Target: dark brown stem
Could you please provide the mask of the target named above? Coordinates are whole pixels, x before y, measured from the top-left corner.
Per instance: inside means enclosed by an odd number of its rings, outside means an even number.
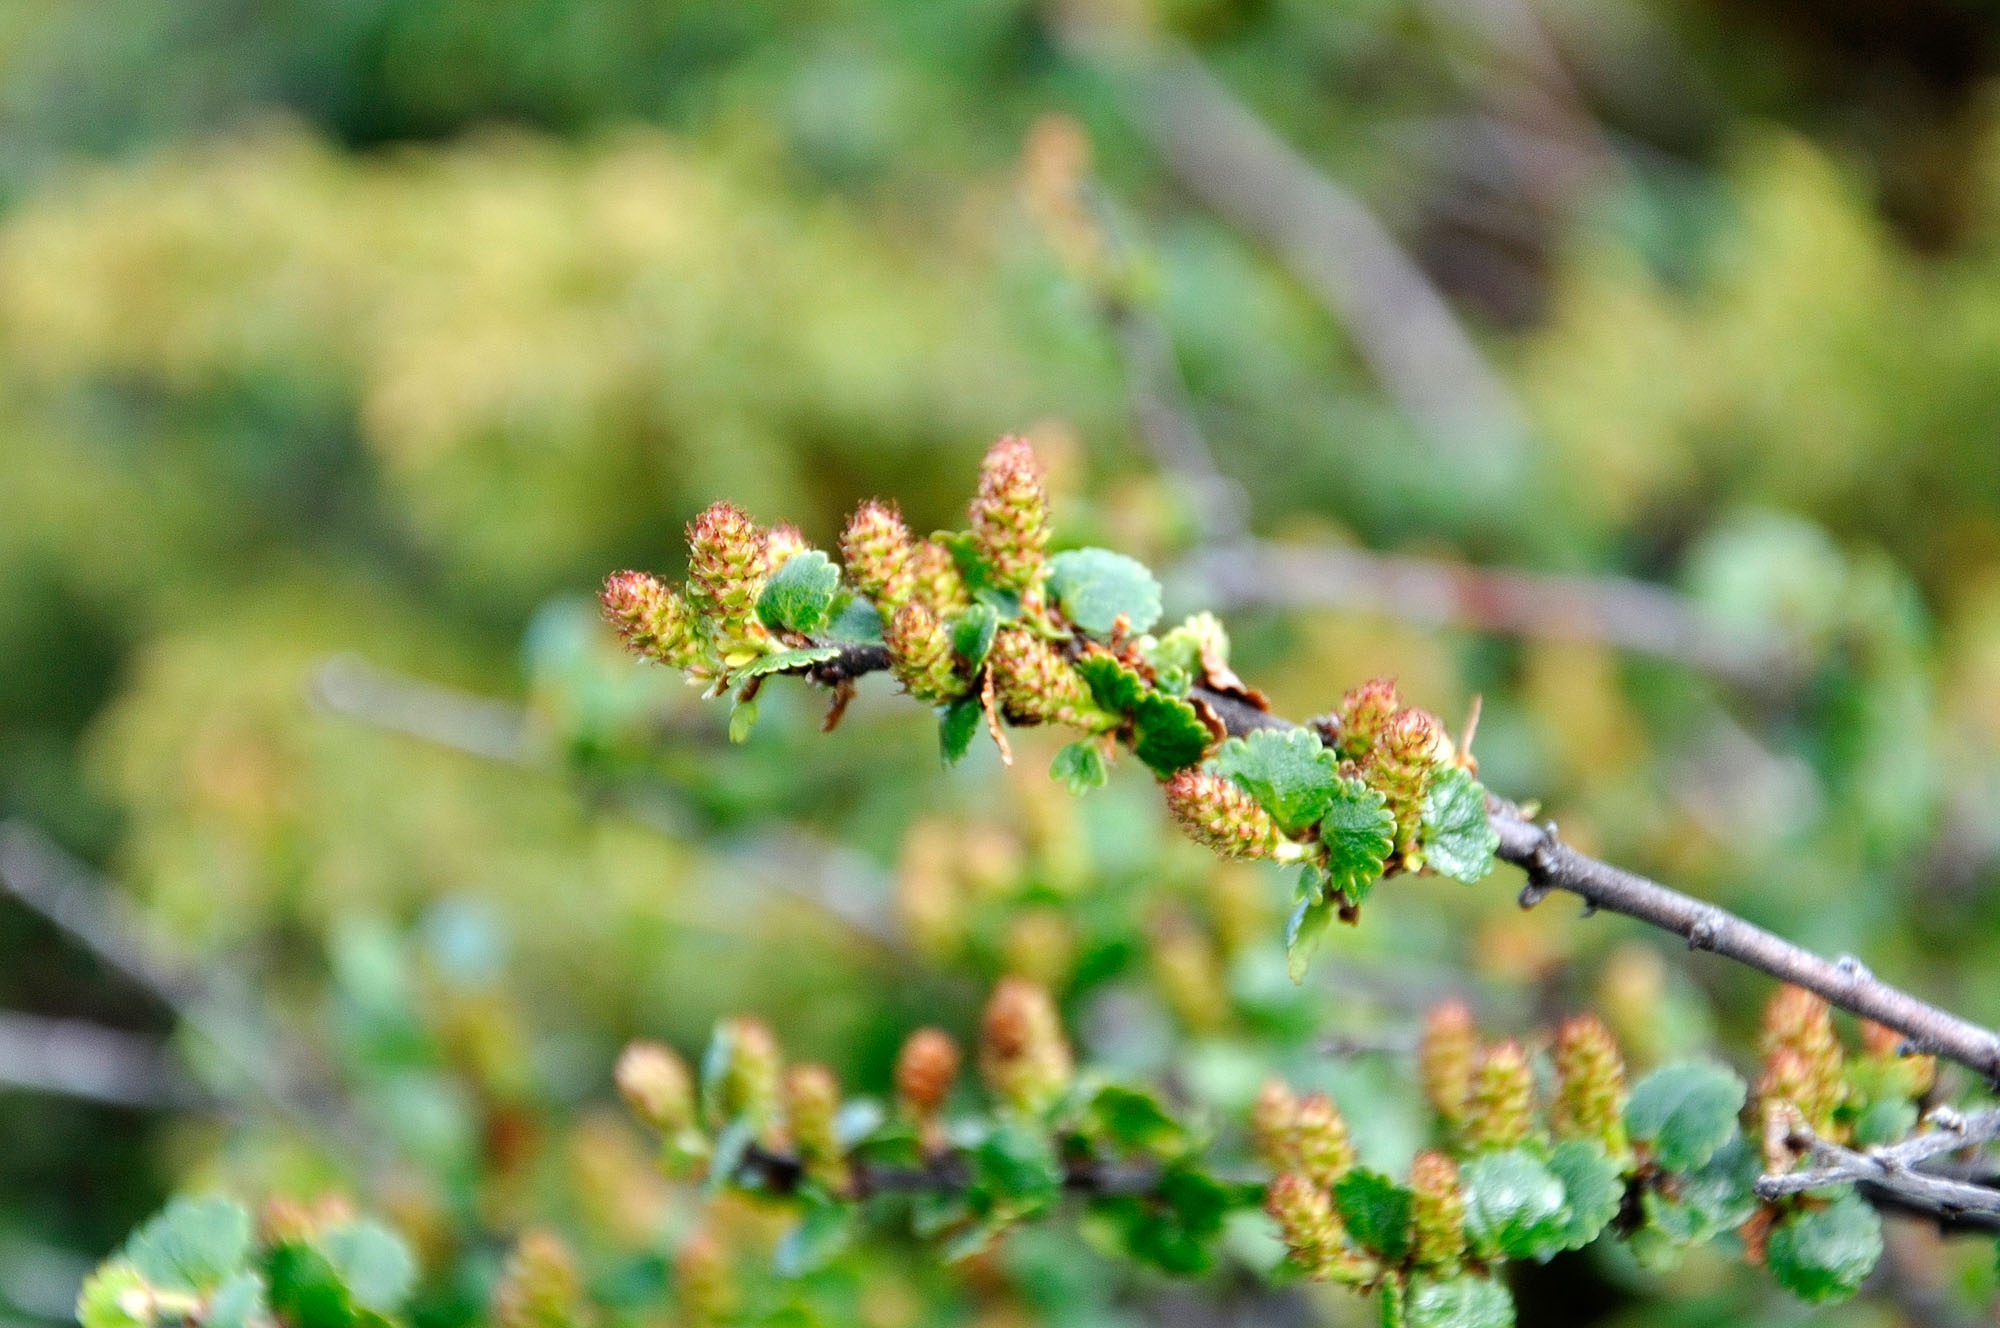
[[[849,1162],[850,1183],[847,1197],[856,1200],[887,1193],[950,1193],[966,1189],[973,1179],[963,1153],[948,1151],[934,1155],[921,1166],[895,1166],[857,1161]],[[1065,1161],[1062,1188],[1071,1193],[1102,1197],[1143,1195],[1152,1192],[1159,1183],[1159,1168],[1146,1163],[1114,1163],[1092,1157]],[[806,1175],[800,1160],[790,1155],[755,1145],[745,1152],[737,1174],[757,1181],[763,1188],[778,1193],[794,1192]]]

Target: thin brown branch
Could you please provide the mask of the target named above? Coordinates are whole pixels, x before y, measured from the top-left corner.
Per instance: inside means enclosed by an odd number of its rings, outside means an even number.
[[[849,1162],[850,1183],[846,1198],[860,1199],[888,1193],[954,1193],[968,1188],[973,1178],[966,1155],[953,1149],[932,1155],[921,1166],[895,1166],[856,1159]],[[1063,1188],[1070,1193],[1098,1196],[1141,1195],[1151,1192],[1160,1182],[1159,1167],[1148,1163],[1119,1163],[1097,1158],[1073,1158],[1063,1161]],[[790,1154],[754,1145],[746,1149],[736,1174],[773,1193],[791,1193],[804,1181],[806,1172],[801,1160]]]
[[[1913,1136],[1898,1144],[1859,1151],[1822,1138],[1800,1122],[1794,1122],[1791,1141],[1808,1152],[1814,1164],[1809,1170],[1761,1177],[1755,1185],[1758,1196],[1768,1200],[1844,1184],[1859,1186],[1870,1198],[1893,1208],[1950,1223],[1992,1229],[2000,1228],[2000,1190],[1919,1170],[1916,1165],[1926,1158],[1989,1140],[2000,1134],[2000,1110],[1957,1121],[1957,1128],[1944,1127]]]
[[[1831,961],[1719,907],[1579,852],[1559,839],[1552,825],[1535,825],[1511,802],[1489,794],[1489,815],[1499,840],[1497,856],[1529,873],[1519,899],[1530,908],[1555,889],[1582,897],[1589,910],[1620,913],[1682,937],[1692,949],[1708,951],[1819,994],[1835,1006],[1873,1020],[1903,1034],[1910,1050],[1940,1056],[1976,1071],[1984,1081],[2000,1087],[2000,1035],[1878,979],[1852,955]],[[1232,735],[1299,726],[1234,695],[1197,686],[1196,691]],[[856,646],[842,654],[855,665],[843,676],[858,676],[876,648]]]

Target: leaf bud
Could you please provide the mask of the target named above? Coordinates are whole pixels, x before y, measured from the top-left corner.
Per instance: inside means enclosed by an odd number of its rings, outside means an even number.
[[[836,1137],[835,1121],[840,1105],[839,1083],[830,1069],[814,1062],[790,1066],[783,1077],[786,1120],[791,1140],[806,1174],[833,1193],[846,1190],[851,1174]]]
[[[892,670],[912,696],[927,703],[938,704],[964,694],[969,684],[957,674],[957,663],[946,631],[929,609],[918,603],[907,603],[885,622],[884,641],[890,656]]]
[[[1478,1149],[1507,1149],[1528,1141],[1535,1131],[1533,1075],[1526,1054],[1518,1042],[1508,1039],[1488,1047],[1481,1056],[1474,1074],[1465,1124],[1466,1139]]]
[[[625,1048],[615,1065],[614,1078],[620,1093],[637,1116],[662,1133],[671,1136],[692,1128],[695,1123],[694,1081],[686,1065],[674,1051],[658,1042],[636,1039]]]
[[[1026,439],[1005,435],[987,453],[982,464],[978,488],[970,507],[971,534],[996,586],[1024,594],[1034,589],[1043,574],[1045,550],[1049,539],[1048,503],[1040,464]]]
[[[1419,1076],[1425,1095],[1440,1118],[1453,1129],[1462,1125],[1469,1109],[1477,1050],[1476,1032],[1469,1007],[1463,1001],[1451,1000],[1434,1005],[1426,1015],[1419,1043],[1418,1058]]]
[[[1456,1165],[1446,1154],[1433,1150],[1420,1151],[1411,1162],[1409,1181],[1412,1197],[1413,1258],[1420,1265],[1435,1268],[1455,1268],[1463,1259],[1466,1249],[1464,1230],[1465,1205]]]
[[[739,1016],[719,1022],[703,1060],[704,1112],[712,1129],[720,1129],[736,1118],[748,1118],[767,1137],[776,1121],[781,1060],[779,1049],[767,1025],[756,1019]]]
[[[1052,999],[1044,988],[1020,978],[1010,977],[999,981],[982,1016],[979,1062],[981,1075],[998,1098],[1022,1114],[1036,1114],[1047,1108],[1068,1088],[1073,1072],[1072,1055]]]
[[[1626,1095],[1624,1063],[1610,1031],[1595,1014],[1584,1014],[1567,1019],[1557,1031],[1552,1053],[1558,1080],[1552,1118],[1555,1131],[1560,1137],[1589,1139],[1598,1143],[1614,1158],[1625,1156],[1628,1145],[1622,1118]]]
[[[841,550],[847,576],[877,606],[886,621],[916,593],[915,551],[909,530],[893,505],[871,500],[862,504],[850,518],[841,538]]]
[[[551,1232],[537,1229],[526,1232],[515,1243],[491,1298],[492,1321],[500,1328],[578,1328],[595,1320],[585,1300],[582,1279],[574,1258],[564,1242]]]

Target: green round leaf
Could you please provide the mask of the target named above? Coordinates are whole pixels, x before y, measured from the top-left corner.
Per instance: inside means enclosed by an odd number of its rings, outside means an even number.
[[[1883,1248],[1881,1219],[1872,1206],[1850,1189],[1825,1207],[1797,1210],[1787,1216],[1772,1230],[1767,1247],[1767,1263],[1777,1281],[1793,1294],[1812,1303],[1842,1299],[1853,1294],[1877,1263]]]
[[[1394,844],[1395,821],[1382,795],[1357,778],[1339,778],[1331,805],[1319,824],[1319,838],[1326,851],[1325,869],[1331,891],[1358,905],[1379,878]]]
[[[1747,1090],[1742,1079],[1724,1066],[1704,1061],[1688,1061],[1665,1065],[1651,1072],[1632,1089],[1624,1117],[1632,1141],[1649,1146],[1658,1165],[1670,1172],[1691,1171],[1702,1166],[1735,1133]]]
[[[1460,1173],[1466,1208],[1465,1231],[1473,1246],[1483,1252],[1511,1257],[1542,1257],[1560,1248],[1567,1231],[1569,1214],[1562,1180],[1534,1155],[1519,1148],[1477,1155],[1465,1163]]]
[[[1421,810],[1421,840],[1426,868],[1469,884],[1482,880],[1491,870],[1499,839],[1486,813],[1484,788],[1463,769],[1454,766],[1436,775],[1426,793]]]
[[[1300,729],[1285,730],[1265,729],[1223,742],[1216,752],[1215,769],[1250,793],[1288,834],[1317,822],[1331,809],[1340,786],[1334,757],[1311,732]]]
[[[769,626],[807,633],[816,632],[827,624],[840,578],[839,569],[819,550],[806,550],[790,557],[766,582],[756,604],[757,615]]]
[[[1146,633],[1159,619],[1162,607],[1160,584],[1146,566],[1127,556],[1097,547],[1060,552],[1048,559],[1048,589],[1060,610],[1083,632],[1103,639],[1110,635],[1119,616],[1125,617],[1130,634]]]
[[[1563,1249],[1580,1249],[1595,1239],[1617,1214],[1623,1202],[1626,1186],[1621,1166],[1598,1143],[1590,1140],[1567,1140],[1557,1144],[1548,1159],[1548,1168],[1563,1184],[1567,1217],[1560,1238]]]
[[[123,1255],[150,1286],[161,1290],[203,1293],[244,1269],[250,1254],[251,1224],[248,1212],[239,1204],[221,1197],[177,1198],[168,1207],[141,1227],[129,1240]]]
[[[1353,1167],[1334,1184],[1332,1195],[1351,1236],[1362,1246],[1379,1254],[1387,1264],[1399,1263],[1410,1248],[1412,1193],[1385,1175],[1360,1167]]]
[[[363,1220],[326,1230],[319,1239],[319,1244],[335,1268],[355,1305],[386,1316],[400,1309],[414,1285],[417,1271],[412,1253],[400,1237],[379,1223]]]
[[[1404,1323],[1410,1328],[1512,1328],[1516,1321],[1513,1302],[1507,1289],[1492,1278],[1465,1275],[1446,1279],[1414,1278],[1407,1293]]]
[[[1102,752],[1094,741],[1086,739],[1067,744],[1058,751],[1050,766],[1050,776],[1065,786],[1072,795],[1080,795],[1107,783],[1108,773]]]

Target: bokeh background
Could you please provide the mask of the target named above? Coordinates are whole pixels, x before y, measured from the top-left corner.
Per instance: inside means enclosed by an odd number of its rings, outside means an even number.
[[[679,681],[630,667],[592,616],[590,591],[615,566],[679,572],[682,523],[720,496],[828,545],[858,499],[894,495],[919,529],[957,524],[981,449],[1000,431],[1030,432],[1050,464],[1061,540],[1113,544],[1161,565],[1176,605],[1224,612],[1243,672],[1300,715],[1375,673],[1449,717],[1484,698],[1477,749],[1490,784],[1548,806],[1568,836],[1992,1022],[2000,1012],[2000,22],[1974,0],[1805,5],[1779,0],[1223,0],[661,3],[657,0],[10,0],[0,11],[0,1324],[65,1321],[79,1275],[176,1187],[351,1195],[408,1231],[424,1257],[423,1328],[475,1322],[509,1239],[536,1224],[565,1234],[614,1320],[654,1323],[693,1201],[658,1181],[607,1085],[617,1047],[641,1032],[693,1049],[720,1012],[763,1011],[790,1047],[879,1088],[900,1035],[928,1019],[965,1031],[994,977],[1022,971],[1056,988],[1086,1053],[1228,1118],[1272,1069],[1333,1091],[1379,1164],[1406,1159],[1420,1127],[1403,1046],[1427,1002],[1465,994],[1497,1033],[1596,1004],[1643,1063],[1698,1045],[1747,1065],[1764,981],[1673,950],[1621,921],[1514,909],[1511,884],[1392,883],[1295,989],[1277,948],[1285,882],[1212,864],[1166,829],[1143,771],[1076,802],[1042,777],[1048,746],[939,773],[928,720],[875,679],[831,738],[796,689],[773,688],[747,745]],[[1363,1322],[1365,1302],[1257,1285],[1270,1234],[1235,1232],[1229,1272],[1194,1290],[1133,1272],[1056,1226],[963,1273],[892,1243],[768,1299],[773,1321],[918,1325]],[[1992,1248],[1897,1226],[1883,1271],[1854,1305],[1807,1311],[1721,1251],[1666,1277],[1601,1250],[1520,1274],[1524,1323],[1973,1323],[1993,1293]]]

